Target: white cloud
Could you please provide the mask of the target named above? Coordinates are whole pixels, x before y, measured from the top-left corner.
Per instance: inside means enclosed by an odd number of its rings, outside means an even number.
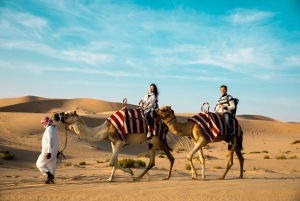
[[[284,62],[283,61],[283,66],[288,67],[300,67],[300,54],[298,55],[291,56],[287,58],[286,58]]]
[[[229,12],[229,16],[224,19],[226,19],[232,23],[235,24],[237,24],[252,23],[262,21],[271,18],[277,14],[273,12],[254,10],[242,9],[238,8],[240,9],[235,9]]]

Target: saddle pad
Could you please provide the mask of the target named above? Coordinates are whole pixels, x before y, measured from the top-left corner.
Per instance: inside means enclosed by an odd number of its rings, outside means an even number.
[[[107,120],[116,128],[119,133],[122,140],[125,140],[126,136],[126,134],[131,133],[146,133],[148,132],[147,127],[145,120],[143,116],[143,111],[139,109],[123,109],[125,110],[120,110],[112,114]],[[153,126],[151,126],[151,130],[152,134],[156,135],[161,139],[165,139],[166,135],[168,131],[168,127],[163,123],[161,119],[159,119],[156,123],[155,121]]]
[[[218,135],[228,135],[226,127],[223,116],[222,114],[217,114],[209,112],[208,113],[202,112],[188,119],[190,121],[192,121],[197,124],[203,129],[205,133],[209,138],[212,143],[215,140]],[[236,118],[232,118],[233,126],[233,133],[239,137],[242,137],[243,132]]]

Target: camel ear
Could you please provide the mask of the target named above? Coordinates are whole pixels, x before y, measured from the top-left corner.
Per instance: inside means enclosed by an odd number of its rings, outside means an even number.
[[[74,115],[77,115],[76,110],[74,111]]]
[[[166,106],[167,110],[171,110],[171,106]]]

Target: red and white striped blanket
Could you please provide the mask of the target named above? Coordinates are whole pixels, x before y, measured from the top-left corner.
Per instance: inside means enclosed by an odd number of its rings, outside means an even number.
[[[138,109],[123,109],[125,110],[120,110],[111,115],[107,120],[116,128],[119,133],[122,140],[125,140],[126,136],[126,134],[131,133],[146,133],[148,132],[145,120],[142,114],[143,112],[142,110]],[[161,139],[165,139],[166,135],[168,131],[168,127],[160,119],[156,122],[154,122],[154,126],[152,127],[151,125],[151,132],[155,135],[156,135]]]
[[[202,112],[188,119],[190,121],[192,121],[200,126],[201,126],[205,133],[209,138],[212,143],[215,140],[218,135],[228,135],[225,123],[224,124],[224,119],[222,114],[217,114],[209,112],[208,113]],[[233,133],[239,137],[242,137],[243,132],[236,118],[233,118],[233,129],[234,129]]]

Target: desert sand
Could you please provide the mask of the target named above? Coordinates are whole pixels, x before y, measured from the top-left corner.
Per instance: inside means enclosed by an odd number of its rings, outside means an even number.
[[[10,160],[5,160],[0,156],[0,200],[22,200],[26,201],[45,200],[150,200],[226,200],[264,200],[300,201],[300,143],[291,144],[300,138],[300,122],[283,122],[267,117],[255,115],[237,115],[244,133],[243,150],[245,160],[244,169],[244,179],[238,179],[239,173],[239,164],[235,156],[234,164],[224,180],[219,180],[227,164],[227,142],[210,143],[208,149],[203,149],[206,160],[206,177],[204,181],[201,180],[201,166],[199,162],[195,162],[199,180],[192,180],[190,171],[185,169],[188,163],[186,156],[191,146],[185,143],[188,139],[180,139],[172,133],[168,133],[168,142],[174,149],[173,154],[175,161],[170,180],[162,180],[167,174],[169,164],[166,158],[156,157],[156,164],[140,182],[134,182],[133,178],[141,174],[145,167],[133,167],[134,176],[117,170],[113,183],[105,181],[110,177],[111,168],[106,161],[112,155],[110,143],[106,141],[91,143],[78,139],[77,135],[69,130],[67,134],[67,145],[64,151],[67,160],[58,161],[55,183],[49,185],[43,184],[45,178],[34,165],[40,153],[41,147],[41,140],[44,130],[40,123],[40,119],[45,116],[51,117],[56,112],[76,110],[88,126],[93,127],[100,125],[115,111],[121,109],[121,103],[114,103],[106,101],[83,98],[73,99],[53,99],[31,96],[24,97],[0,99],[0,150],[14,154],[14,158]],[[147,164],[150,158],[138,158],[139,153],[148,153],[148,145],[147,141],[141,144],[125,146],[119,156],[119,160],[125,158],[138,159],[142,160]],[[63,149],[66,137],[64,124],[56,123],[60,141],[60,149]],[[177,113],[178,120],[183,122],[200,111],[193,113]],[[275,159],[284,155],[286,159]],[[86,162],[86,165],[79,165],[79,162]],[[135,105],[128,105],[129,108],[135,108]]]

